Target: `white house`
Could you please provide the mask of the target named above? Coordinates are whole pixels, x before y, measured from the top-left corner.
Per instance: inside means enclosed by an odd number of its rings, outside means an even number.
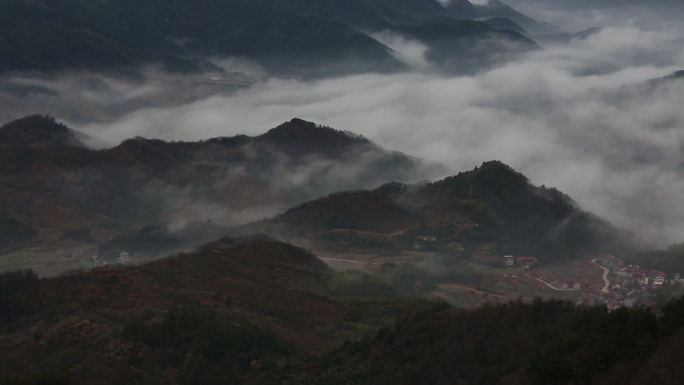
[[[129,253],[125,251],[122,251],[117,258],[117,263],[122,264],[127,264],[133,262]]]

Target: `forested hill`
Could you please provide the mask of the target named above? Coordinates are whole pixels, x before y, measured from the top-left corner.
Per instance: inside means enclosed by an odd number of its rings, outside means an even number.
[[[267,231],[293,233],[303,236],[369,246],[380,245],[403,248],[412,248],[417,240],[430,239],[429,248],[439,250],[462,250],[462,255],[467,256],[484,243],[496,255],[534,255],[542,261],[561,261],[580,257],[587,254],[610,252],[616,253],[632,250],[636,242],[630,234],[615,227],[606,221],[582,210],[568,197],[556,189],[533,186],[525,176],[499,161],[489,161],[472,170],[432,183],[420,185],[389,184],[372,191],[357,191],[333,194],[291,209],[272,220],[254,226]]]
[[[30,271],[0,273],[0,384],[116,384],[127,383],[230,384],[383,385],[422,384],[597,385],[657,383],[667,385],[679,384],[683,371],[680,354],[684,344],[684,297],[656,309],[637,308],[608,311],[605,307],[579,307],[563,300],[515,302],[467,310],[454,308],[443,302],[402,296],[376,297],[335,289],[336,276],[310,252],[265,238],[222,239],[189,254],[181,254],[143,266],[119,268],[109,267],[42,280]]]
[[[329,349],[346,334],[344,330],[330,334],[341,322],[339,307],[332,301],[326,283],[331,271],[313,255],[295,247],[268,239],[221,239],[192,254],[178,255],[143,266],[123,268],[102,268],[87,273],[79,272],[51,279],[40,279],[30,271],[0,273],[0,384],[111,384],[134,383],[142,384],[169,383],[194,384],[258,384],[279,382],[289,358],[296,354],[303,356]]]

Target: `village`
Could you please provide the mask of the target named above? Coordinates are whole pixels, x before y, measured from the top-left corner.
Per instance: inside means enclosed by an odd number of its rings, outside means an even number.
[[[114,252],[115,257],[107,259],[100,255],[96,254],[91,256],[92,264],[88,267],[88,271],[93,268],[114,265],[114,266],[118,265],[120,266],[133,264],[133,260],[130,253],[126,251],[119,251],[117,257]]]
[[[637,265],[625,265],[621,259],[611,255],[604,255],[590,260],[595,266],[603,271],[602,277],[603,283],[602,287],[564,279],[545,277],[530,270],[539,264],[537,258],[524,256],[515,257],[510,255],[502,257],[502,265],[509,267],[518,267],[527,276],[541,282],[552,290],[563,291],[577,291],[578,295],[575,300],[576,305],[599,306],[604,305],[611,310],[623,307],[631,308],[642,305],[655,297],[659,291],[669,286],[678,288],[683,282],[679,273],[674,274],[673,278],[668,280],[667,274],[661,271],[653,269],[645,269]]]

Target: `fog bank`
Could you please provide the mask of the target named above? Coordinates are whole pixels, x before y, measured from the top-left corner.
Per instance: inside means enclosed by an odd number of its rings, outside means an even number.
[[[684,144],[684,79],[649,82],[684,68],[684,30],[656,7],[640,16],[638,6],[573,8],[563,1],[514,0],[509,3],[523,11],[573,31],[598,25],[603,30],[582,40],[529,53],[523,59],[471,76],[448,76],[431,73],[422,44],[387,33],[375,37],[396,50],[398,56],[412,64],[413,72],[391,75],[366,74],[313,81],[271,78],[260,72],[260,80],[250,88],[217,92],[203,90],[196,81],[155,75],[146,83],[98,78],[96,87],[86,87],[73,75],[46,80],[7,76],[0,84],[29,84],[11,94],[0,92],[0,102],[10,106],[1,117],[6,120],[36,106],[50,106],[44,109],[75,129],[91,134],[95,145],[110,146],[134,135],[172,140],[196,140],[241,134],[256,135],[294,117],[364,135],[386,148],[447,165],[453,174],[491,159],[500,159],[528,176],[534,184],[552,186],[570,195],[584,208],[629,229],[660,246],[684,240],[684,208],[679,203],[684,195],[684,166],[682,159]]]

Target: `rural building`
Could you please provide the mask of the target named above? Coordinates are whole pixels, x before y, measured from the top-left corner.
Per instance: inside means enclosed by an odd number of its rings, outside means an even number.
[[[125,251],[123,251],[119,253],[119,255],[116,260],[118,264],[127,264],[133,262],[129,253]]]
[[[520,256],[522,257],[517,257],[515,258],[516,264],[522,265],[526,268],[528,268],[536,264],[537,264],[537,258],[535,257],[530,257]]]
[[[665,283],[666,279],[666,275],[664,272],[653,270],[651,270],[648,274],[649,279],[650,277],[651,284],[653,288],[660,288]]]

